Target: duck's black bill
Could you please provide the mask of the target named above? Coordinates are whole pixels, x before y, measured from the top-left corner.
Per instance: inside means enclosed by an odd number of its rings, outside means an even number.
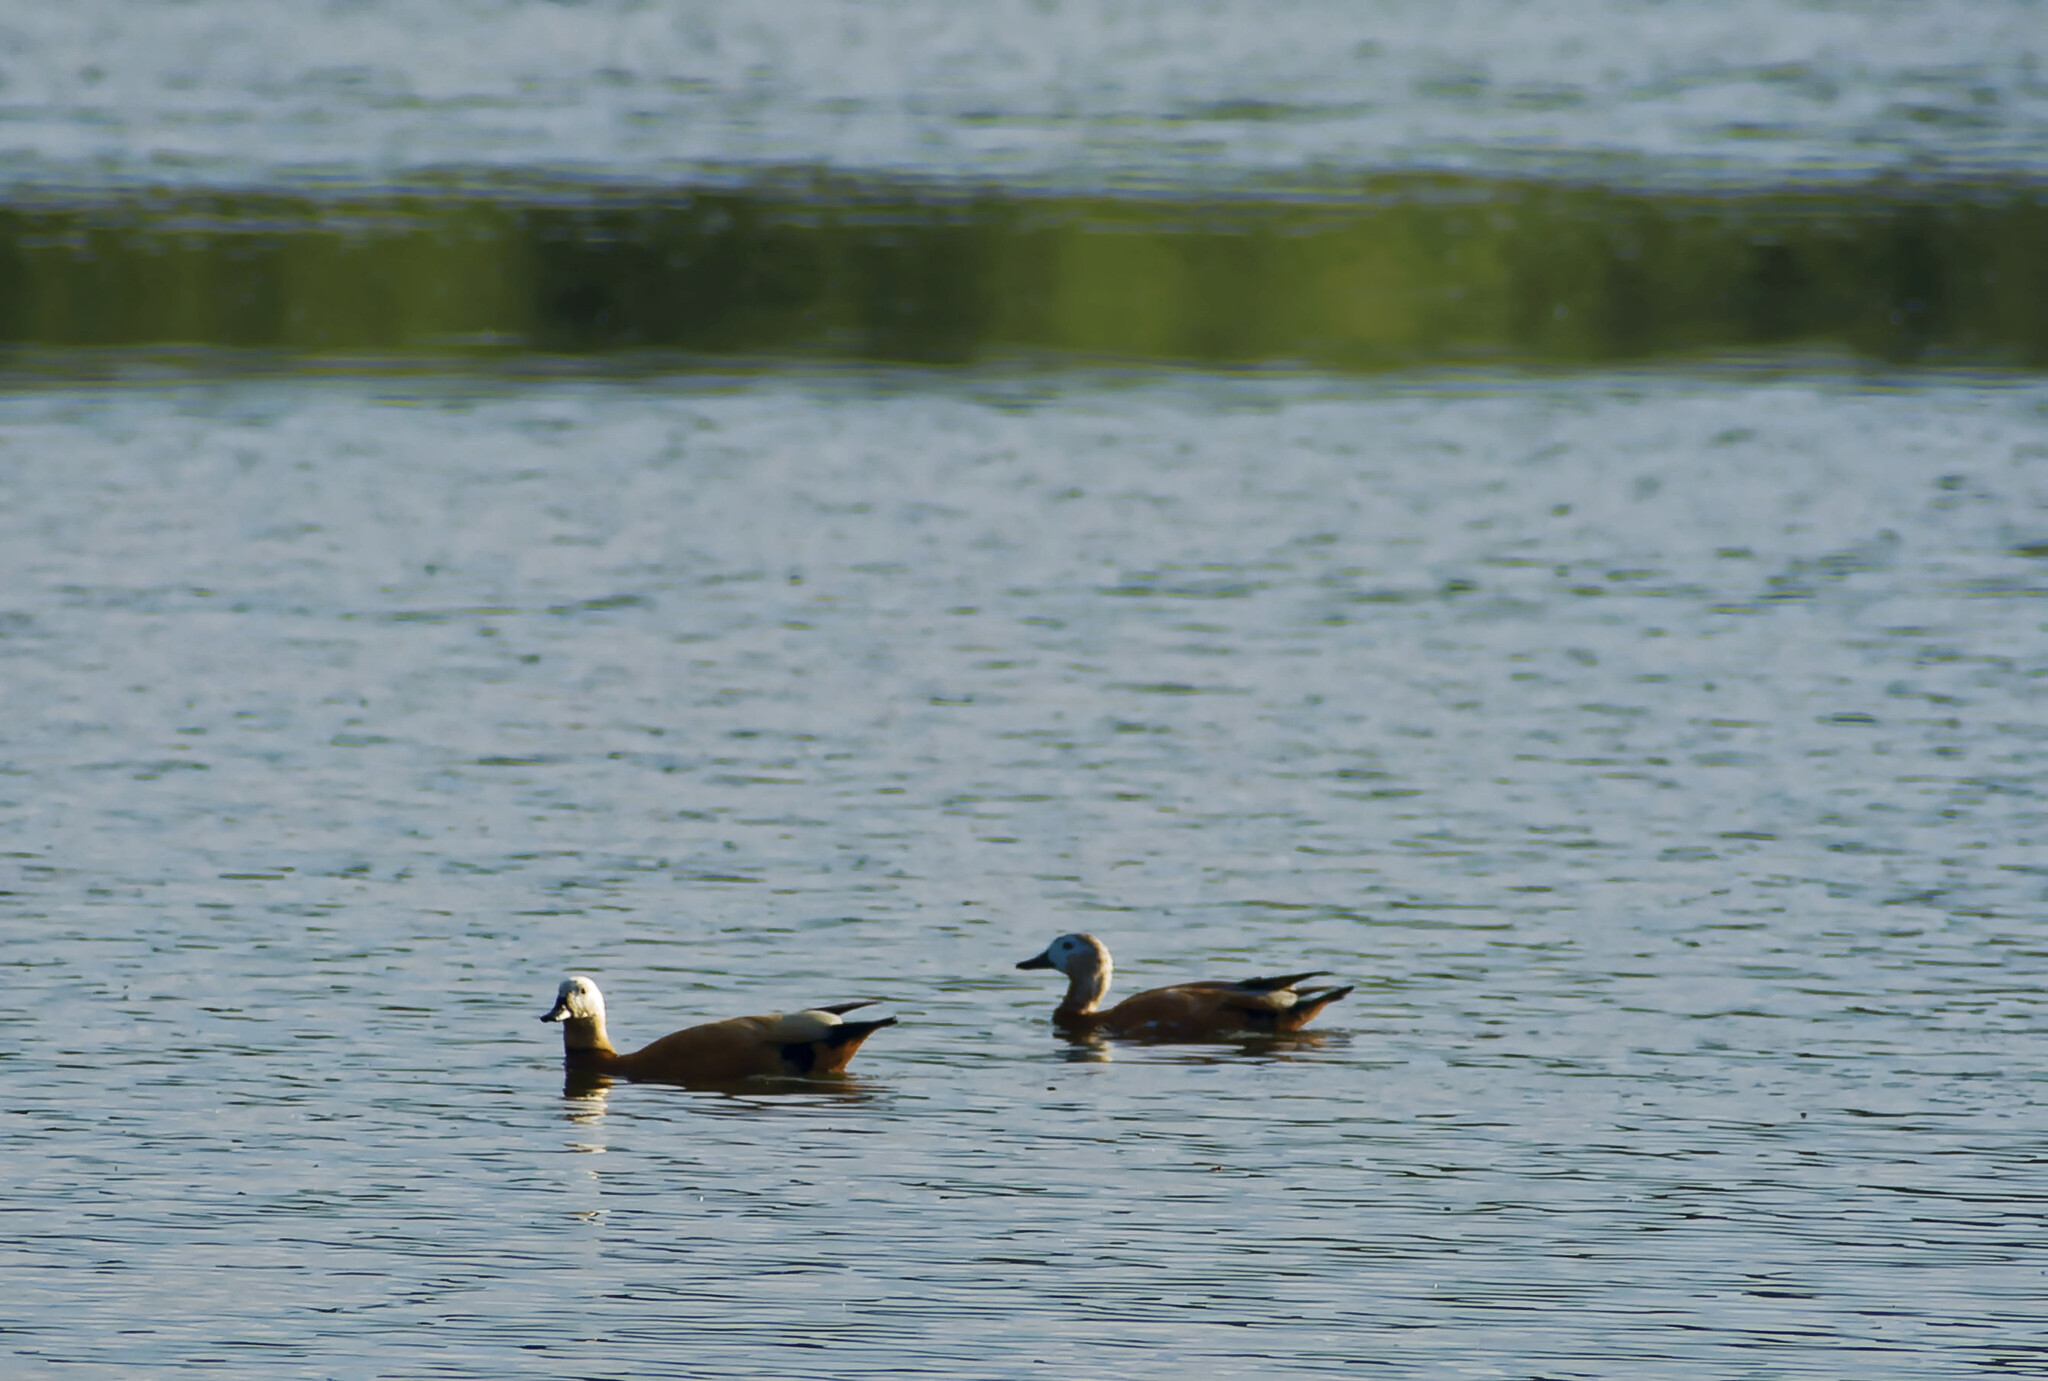
[[[567,1020],[570,1014],[566,1001],[559,1001],[550,1011],[539,1018],[542,1022],[554,1022]]]
[[[1020,962],[1015,966],[1019,969],[1055,968],[1048,952],[1044,952],[1032,958]]]

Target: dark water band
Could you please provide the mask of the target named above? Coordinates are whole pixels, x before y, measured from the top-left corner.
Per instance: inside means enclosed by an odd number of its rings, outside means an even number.
[[[1812,347],[1882,361],[2048,368],[2048,185],[2009,181],[1865,184],[1708,191],[1634,190],[1566,182],[1410,174],[1371,178],[1338,193],[1201,196],[1168,190],[1100,195],[780,173],[744,185],[659,188],[565,182],[314,191],[133,191],[28,195],[0,208],[0,346],[22,351],[182,346],[320,355],[390,352],[433,359],[627,352],[960,364],[1016,353],[1215,367],[1290,365],[1345,372],[1462,364],[1579,364]]]

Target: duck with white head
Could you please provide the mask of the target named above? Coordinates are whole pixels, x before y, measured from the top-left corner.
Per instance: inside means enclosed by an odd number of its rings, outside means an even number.
[[[561,983],[554,1007],[539,1019],[562,1024],[565,1065],[573,1075],[610,1075],[628,1079],[683,1084],[730,1084],[753,1078],[840,1074],[870,1034],[897,1021],[894,1016],[862,1021],[843,1021],[844,1014],[872,1004],[872,998],[794,1012],[737,1017],[686,1028],[628,1054],[614,1049],[607,1033],[605,1000],[596,983],[586,975],[573,975]]]

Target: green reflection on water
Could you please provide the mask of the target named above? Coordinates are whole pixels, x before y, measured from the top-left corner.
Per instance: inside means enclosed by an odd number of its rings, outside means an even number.
[[[1891,361],[1944,359],[2038,368],[2048,363],[2048,190],[2028,184],[1873,185],[1709,193],[1415,174],[1375,179],[1343,197],[1091,195],[782,176],[741,188],[648,189],[574,185],[310,193],[150,192],[19,201],[0,210],[0,343],[22,350],[189,345],[317,354],[387,352],[441,356],[638,350],[948,363],[1022,352],[1214,365],[1289,363],[1343,371],[1484,362],[1580,363],[1815,345]]]

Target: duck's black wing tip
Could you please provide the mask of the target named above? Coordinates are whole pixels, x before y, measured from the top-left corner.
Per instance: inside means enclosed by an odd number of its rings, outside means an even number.
[[[1263,993],[1293,988],[1297,984],[1316,977],[1328,976],[1329,971],[1308,971],[1294,974],[1251,978],[1240,981],[1236,986],[1247,991]]]

